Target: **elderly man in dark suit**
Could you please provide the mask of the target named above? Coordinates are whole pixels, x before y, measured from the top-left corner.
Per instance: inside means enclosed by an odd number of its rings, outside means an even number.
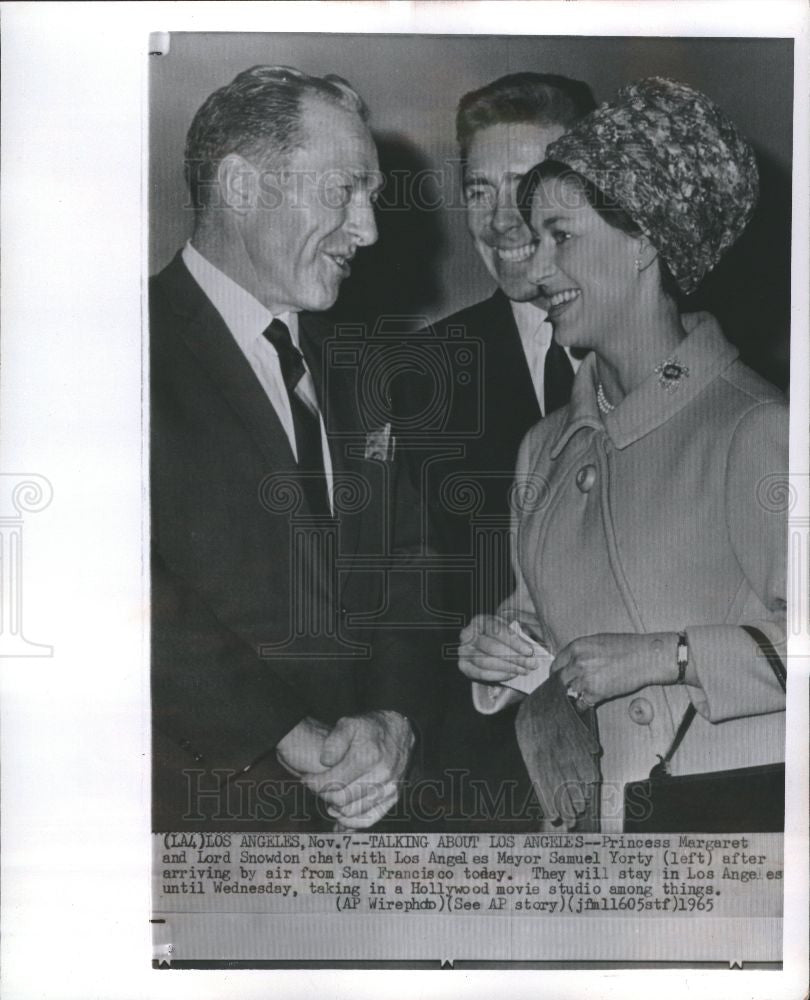
[[[528,275],[536,243],[515,202],[519,179],[545,155],[545,147],[596,106],[587,84],[556,75],[522,72],[504,76],[460,98],[456,121],[468,228],[480,258],[497,286],[493,295],[437,322],[429,333],[454,349],[446,354],[454,370],[445,382],[453,385],[452,398],[447,400],[443,433],[419,455],[418,480],[431,509],[431,547],[445,556],[445,605],[464,624],[478,614],[491,613],[514,588],[508,541],[510,498],[519,444],[532,425],[568,400],[578,359],[553,341],[544,301]],[[526,812],[521,802],[530,791],[512,733],[513,711],[484,719],[472,706],[469,688],[451,663],[447,679],[449,709],[445,720],[441,760],[444,769],[464,771],[490,787],[472,786],[462,808],[467,820],[492,827]],[[413,378],[403,397],[406,416],[428,411],[434,391],[430,378]],[[459,349],[466,340],[471,349],[465,353]]]
[[[195,210],[194,236],[151,284],[151,459],[154,806],[155,829],[217,825],[312,829],[369,827],[394,805],[428,708],[435,704],[432,672],[417,622],[418,589],[398,555],[407,549],[402,520],[415,506],[404,497],[389,427],[375,428],[362,411],[362,373],[346,358],[343,342],[318,314],[332,306],[357,250],[376,242],[373,204],[381,179],[364,103],[340,77],[316,78],[286,67],[253,67],[210,96],[197,112],[186,139],[186,173]]]

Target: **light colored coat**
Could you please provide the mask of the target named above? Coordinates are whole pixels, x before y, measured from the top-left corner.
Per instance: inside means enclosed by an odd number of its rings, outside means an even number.
[[[577,637],[601,633],[687,631],[689,652],[701,686],[652,686],[602,704],[596,711],[603,753],[602,830],[621,830],[624,782],[644,778],[667,750],[691,697],[698,714],[670,766],[673,774],[720,770],[784,760],[784,696],[767,662],[739,623],[758,625],[783,654],[786,601],[786,488],[788,463],[788,410],[778,391],[742,364],[712,318],[702,313],[694,330],[675,351],[675,361],[689,370],[669,388],[653,373],[604,418],[596,403],[596,358],[590,354],[577,373],[571,403],[534,427],[523,441],[517,469],[514,559],[518,584],[500,613],[531,623],[554,654]]]

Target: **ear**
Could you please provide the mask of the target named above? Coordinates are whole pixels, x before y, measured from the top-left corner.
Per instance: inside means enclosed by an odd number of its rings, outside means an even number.
[[[229,208],[238,214],[245,214],[256,204],[258,188],[258,173],[253,165],[237,153],[227,154],[220,162],[217,171],[217,181],[222,205]]]
[[[636,238],[636,268],[640,274],[645,272],[650,266],[654,264],[658,257],[658,252],[646,235],[642,234]]]

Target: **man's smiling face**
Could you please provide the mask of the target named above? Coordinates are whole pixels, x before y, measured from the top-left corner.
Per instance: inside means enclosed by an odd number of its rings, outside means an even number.
[[[381,182],[376,150],[369,130],[357,114],[324,101],[314,100],[305,103],[302,120],[306,135],[305,145],[293,152],[280,172],[264,176],[265,187],[253,211],[247,216],[243,230],[243,241],[257,295],[272,312],[327,309],[335,303],[341,283],[350,273],[350,263],[358,248],[373,244],[377,238],[373,204]]]
[[[464,180],[464,188],[468,226],[476,247],[487,269],[507,297],[516,301],[531,301],[537,298],[537,286],[526,278],[534,248],[532,233],[521,217],[516,204],[516,192],[521,177],[545,157],[546,147],[565,132],[565,127],[558,124],[541,125],[527,122],[489,125],[475,133],[469,145]]]

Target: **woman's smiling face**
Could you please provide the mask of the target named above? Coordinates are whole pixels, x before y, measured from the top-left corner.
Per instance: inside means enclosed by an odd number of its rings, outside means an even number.
[[[548,318],[553,325],[555,338],[562,346],[598,350],[605,337],[625,327],[638,298],[642,284],[636,262],[640,244],[638,239],[609,224],[589,203],[581,185],[572,177],[552,177],[541,180],[532,202],[531,223],[538,242],[528,275],[548,304]]]

